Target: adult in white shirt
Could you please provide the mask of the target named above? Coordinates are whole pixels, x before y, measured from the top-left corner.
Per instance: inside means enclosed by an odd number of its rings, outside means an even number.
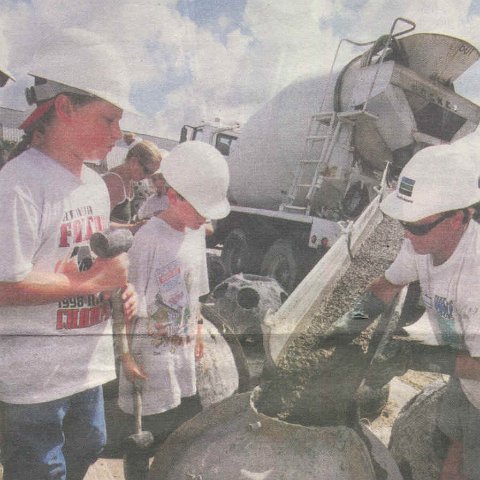
[[[374,281],[352,309],[331,327],[324,337],[331,338],[355,336],[369,325],[385,308],[403,287],[413,281],[419,281],[427,315],[436,339],[436,344],[451,346],[451,356],[437,359],[441,362],[441,370],[452,375],[440,409],[437,424],[450,441],[440,480],[480,479],[480,446],[478,439],[480,428],[480,297],[477,292],[480,275],[480,225],[471,218],[480,199],[480,161],[478,148],[465,140],[451,145],[432,146],[419,151],[402,170],[396,190],[384,199],[380,206],[385,214],[399,220],[405,232],[405,239],[398,256],[382,277]]]

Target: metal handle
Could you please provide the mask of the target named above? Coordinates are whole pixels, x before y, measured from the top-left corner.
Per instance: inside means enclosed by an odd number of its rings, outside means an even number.
[[[400,36],[413,30],[416,28],[416,23],[408,19],[401,17],[397,17],[399,18],[396,18],[392,25],[392,27],[390,33],[391,36],[394,37]],[[393,33],[394,30],[396,25],[398,21],[402,21],[410,25],[410,28],[407,28],[407,29],[394,34]]]
[[[134,406],[135,428],[135,433],[140,434],[142,431],[142,408],[143,408],[141,391],[139,387],[135,381],[133,385],[134,391]]]

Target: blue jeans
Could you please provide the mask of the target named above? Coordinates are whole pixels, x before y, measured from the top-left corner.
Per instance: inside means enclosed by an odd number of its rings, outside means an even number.
[[[1,404],[2,412],[1,430],[3,438],[2,443],[2,452],[4,471],[4,480],[82,480],[89,467],[96,459],[106,443],[106,431],[104,413],[102,387],[97,387],[62,399],[36,404]]]

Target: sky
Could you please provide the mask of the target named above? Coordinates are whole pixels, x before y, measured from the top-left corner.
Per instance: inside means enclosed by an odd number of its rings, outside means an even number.
[[[23,110],[27,108],[23,91],[33,82],[27,74],[36,49],[41,49],[43,41],[65,27],[76,27],[101,35],[118,48],[127,63],[131,88],[130,101],[142,116],[125,114],[122,123],[123,129],[177,139],[182,125],[218,118],[226,122],[244,122],[267,101],[283,88],[299,78],[328,74],[339,40],[344,37],[361,42],[373,40],[389,31],[395,17],[408,18],[417,24],[416,32],[434,32],[461,37],[480,49],[480,0],[409,0],[162,0],[83,0],[79,2],[60,0],[0,0],[0,63],[14,74],[17,81],[0,90],[0,105]],[[460,78],[456,90],[480,104],[480,65],[475,65]],[[363,51],[347,47],[342,51],[339,66]]]

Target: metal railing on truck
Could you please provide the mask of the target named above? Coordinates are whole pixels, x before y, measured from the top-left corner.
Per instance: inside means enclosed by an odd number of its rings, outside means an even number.
[[[279,208],[283,211],[310,215],[313,201],[316,191],[321,185],[322,174],[328,167],[335,146],[343,128],[348,127],[347,135],[342,139],[342,147],[349,150],[354,126],[359,121],[375,121],[377,117],[366,111],[380,68],[384,61],[392,43],[394,37],[410,32],[415,28],[415,23],[399,16],[393,23],[389,34],[374,41],[364,42],[358,42],[345,38],[340,40],[329,72],[327,84],[323,95],[319,113],[311,116],[306,137],[303,157],[297,166],[295,174],[287,196],[287,201]],[[376,70],[371,82],[366,99],[361,109],[342,112],[330,111],[324,111],[326,98],[332,87],[333,72],[341,46],[346,43],[362,47],[372,45],[362,59],[362,64],[367,65],[371,63],[373,55],[381,51]],[[411,26],[407,29],[394,33],[398,21],[403,21]],[[312,158],[314,147],[319,147],[320,152],[318,156]]]

